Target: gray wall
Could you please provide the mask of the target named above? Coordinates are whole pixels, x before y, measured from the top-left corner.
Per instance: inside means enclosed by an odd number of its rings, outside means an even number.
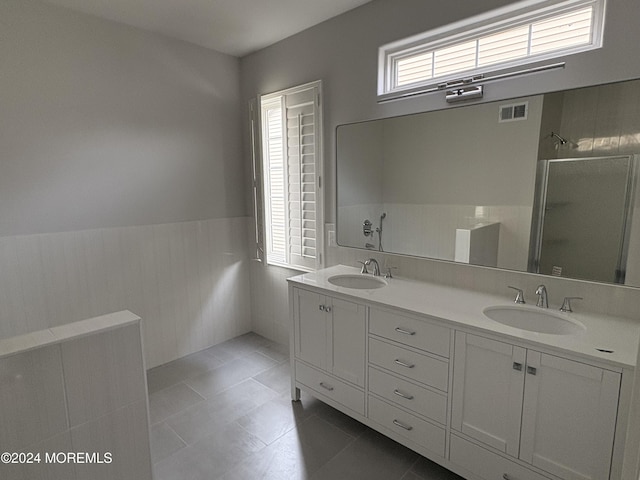
[[[252,314],[245,295],[250,289],[242,144],[239,59],[187,43],[32,0],[0,0],[0,339],[124,309],[131,310],[143,318],[146,365],[150,368],[250,331]]]
[[[528,116],[526,120],[500,123],[498,119],[499,103],[477,105],[421,115],[403,117],[385,122],[384,139],[384,177],[383,203],[475,205],[532,205],[540,121],[543,96],[524,98],[528,103]]]
[[[244,167],[241,158],[239,83],[239,59],[162,36],[30,0],[2,0],[0,10],[0,235],[66,231],[103,227],[142,225],[246,215],[243,188]]]

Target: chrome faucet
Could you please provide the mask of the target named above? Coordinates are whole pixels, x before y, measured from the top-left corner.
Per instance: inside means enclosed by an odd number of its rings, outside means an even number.
[[[366,269],[366,267],[373,264],[373,273],[372,271],[373,276],[381,276],[379,264],[375,258],[369,258],[371,259],[366,260],[363,265],[363,269]]]
[[[541,284],[537,288],[535,292],[535,293],[538,297],[536,304],[537,307],[546,308],[548,308],[548,296],[547,291],[545,286]]]

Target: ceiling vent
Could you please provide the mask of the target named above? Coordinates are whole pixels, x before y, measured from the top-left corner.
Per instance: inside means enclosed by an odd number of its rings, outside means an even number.
[[[499,123],[507,122],[523,120],[527,120],[528,110],[528,102],[522,102],[522,103],[503,105],[499,106]]]

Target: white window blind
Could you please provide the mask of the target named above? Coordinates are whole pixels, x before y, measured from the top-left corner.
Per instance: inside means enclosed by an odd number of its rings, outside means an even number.
[[[415,87],[433,86],[453,79],[496,71],[524,64],[600,47],[604,20],[604,0],[572,0],[554,3],[548,1],[528,0],[455,24],[381,47],[380,51],[379,96],[405,91]]]
[[[268,263],[309,270],[320,267],[322,246],[322,206],[320,178],[321,164],[321,137],[320,82],[314,83],[262,97],[261,101],[262,119],[262,145],[264,188],[266,258]]]

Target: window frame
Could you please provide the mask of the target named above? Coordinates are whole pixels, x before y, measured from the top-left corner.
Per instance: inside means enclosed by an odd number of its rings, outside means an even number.
[[[379,48],[378,59],[378,100],[382,101],[407,96],[414,92],[421,92],[431,87],[436,88],[448,82],[496,72],[502,73],[515,68],[602,47],[606,7],[606,0],[566,0],[559,3],[552,0],[525,0],[416,35],[386,44]],[[467,41],[472,41],[505,30],[539,21],[593,5],[594,11],[590,43],[523,57],[414,82],[404,85],[397,85],[397,62],[411,56],[430,52]]]
[[[298,271],[307,272],[322,268],[324,264],[324,189],[322,178],[324,169],[323,152],[323,118],[322,81],[318,80],[300,85],[258,96],[255,102],[255,112],[252,119],[252,124],[255,131],[251,134],[254,138],[254,169],[257,173],[254,177],[254,194],[257,198],[254,205],[256,219],[262,219],[256,222],[256,233],[257,250],[260,254],[260,259],[264,264],[282,267]],[[314,131],[315,139],[314,143],[315,207],[316,256],[314,267],[307,267],[290,262],[289,252],[287,248],[285,260],[273,259],[269,254],[270,246],[268,236],[268,231],[271,219],[268,207],[270,204],[268,180],[265,165],[264,134],[264,119],[263,104],[273,102],[293,94],[315,89],[315,112]],[[286,112],[283,107],[282,118],[283,124],[286,130]],[[285,174],[287,169],[286,148],[284,148]],[[286,131],[283,131],[283,145],[286,146]],[[285,181],[285,197],[287,194],[287,186]]]

